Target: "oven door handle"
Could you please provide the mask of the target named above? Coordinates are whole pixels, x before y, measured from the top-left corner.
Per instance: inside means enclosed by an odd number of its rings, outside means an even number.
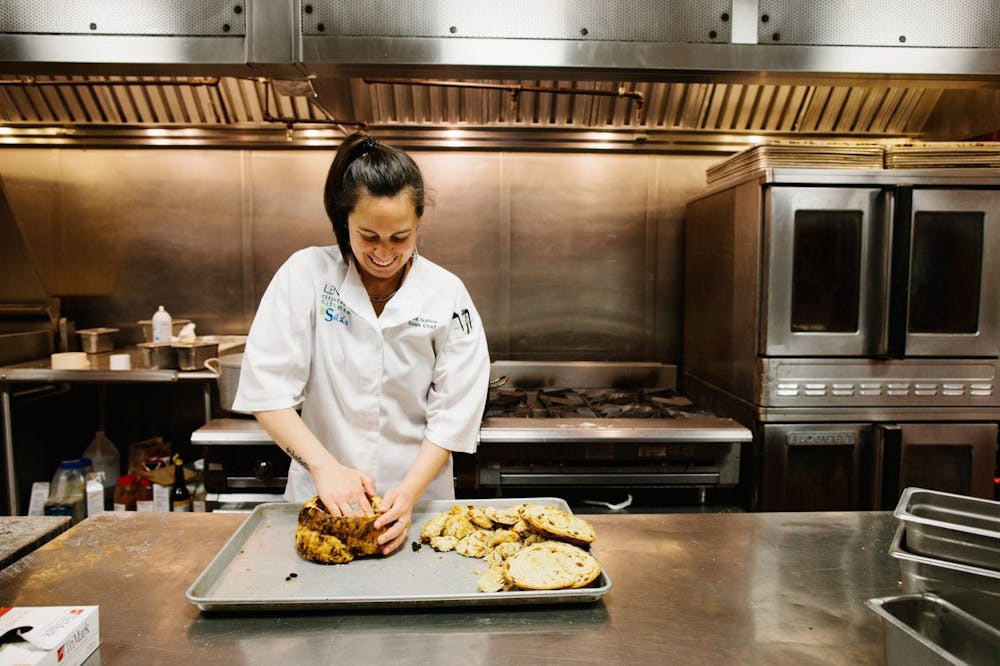
[[[901,493],[902,441],[903,430],[901,426],[893,424],[875,424],[875,440],[874,463],[872,478],[872,510],[888,510],[894,508],[897,503]]]
[[[888,339],[887,358],[900,359],[905,356],[908,319],[910,280],[913,197],[912,187],[898,187],[894,193],[890,216],[890,224],[891,236],[889,245],[890,251],[889,297],[886,326]]]

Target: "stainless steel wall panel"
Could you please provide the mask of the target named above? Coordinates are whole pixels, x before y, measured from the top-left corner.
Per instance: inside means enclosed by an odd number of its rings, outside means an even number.
[[[462,277],[481,312],[493,357],[520,360],[627,360],[677,362],[680,352],[683,204],[704,187],[704,171],[716,157],[449,151],[439,144],[434,150],[411,150],[425,175],[430,203],[422,223],[419,252]],[[301,247],[335,242],[322,205],[322,187],[334,150],[104,150],[3,148],[0,169],[11,207],[49,293],[63,298],[65,312],[81,326],[111,325],[121,328],[120,343],[140,338],[135,323],[162,303],[176,317],[194,319],[201,333],[246,333],[261,295],[279,265]]]
[[[161,303],[177,317],[194,319],[204,331],[232,332],[233,295],[240,285],[239,244],[234,250],[228,239],[239,238],[239,181],[227,182],[238,153],[166,151],[151,161],[148,152],[114,151],[58,151],[54,156],[32,151],[5,152],[4,177],[10,181],[15,214],[38,255],[39,267],[51,292],[64,300],[64,310],[83,314],[80,325],[105,324],[122,328],[124,340],[131,333],[141,340],[135,321],[149,317]]]
[[[1000,5],[993,0],[960,0],[949,2],[933,0],[878,0],[860,3],[855,0],[758,0],[758,43],[763,44],[828,45],[833,46],[942,47],[1000,48]]]
[[[552,358],[613,359],[640,358],[643,351],[643,330],[653,315],[645,309],[645,276],[652,267],[646,265],[646,160],[612,156],[568,156],[558,160],[536,155],[511,155],[505,175],[511,180],[511,354],[518,358]]]
[[[323,206],[323,185],[335,151],[311,151],[290,153],[262,151],[245,154],[243,167],[246,191],[243,214],[246,219],[244,260],[248,261],[253,280],[251,301],[236,304],[247,329],[261,297],[278,267],[294,252],[304,247],[332,245],[336,242]]]

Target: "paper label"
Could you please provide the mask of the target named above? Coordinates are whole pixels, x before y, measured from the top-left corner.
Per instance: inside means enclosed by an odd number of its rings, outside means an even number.
[[[92,516],[104,511],[104,489],[102,483],[96,480],[91,480],[86,482],[86,494],[87,516]]]
[[[170,489],[171,488],[157,484],[153,484],[153,510],[156,512],[170,512]]]
[[[29,503],[28,516],[40,516],[44,515],[44,505],[47,499],[49,490],[49,482],[33,482]]]

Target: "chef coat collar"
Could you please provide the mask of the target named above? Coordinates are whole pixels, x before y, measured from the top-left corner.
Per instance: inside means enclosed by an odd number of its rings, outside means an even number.
[[[341,300],[356,314],[378,328],[385,328],[407,322],[420,315],[420,302],[419,295],[423,290],[420,286],[424,276],[426,267],[416,251],[413,252],[412,263],[400,289],[386,304],[381,317],[377,317],[354,260],[349,260],[347,273],[340,289]]]

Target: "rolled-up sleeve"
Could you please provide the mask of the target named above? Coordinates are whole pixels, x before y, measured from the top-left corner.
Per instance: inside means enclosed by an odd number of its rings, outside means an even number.
[[[263,411],[295,407],[301,404],[310,373],[314,329],[313,286],[299,277],[300,273],[295,267],[296,257],[292,256],[277,272],[265,292],[251,326],[244,354],[236,397],[232,408],[242,412]]]
[[[478,313],[463,286],[455,300],[454,309],[443,344],[437,350],[432,382],[428,393],[426,439],[443,448],[457,452],[473,453],[477,448],[479,430],[488,392],[490,364],[486,337]]]

